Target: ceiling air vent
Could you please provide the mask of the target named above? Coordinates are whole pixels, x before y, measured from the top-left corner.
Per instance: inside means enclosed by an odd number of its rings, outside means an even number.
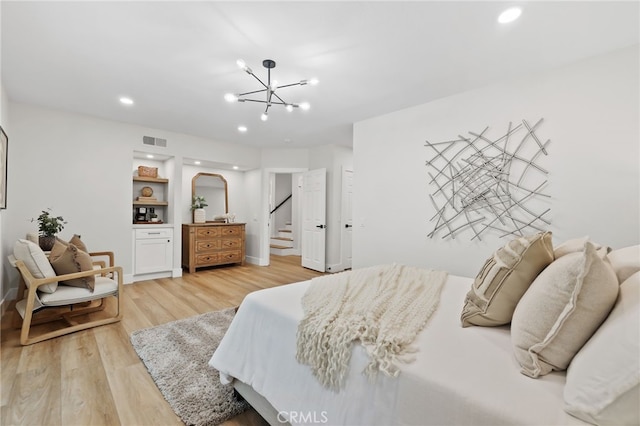
[[[166,139],[157,138],[149,136],[143,136],[143,144],[148,145],[150,145],[162,147],[166,147],[167,143]]]

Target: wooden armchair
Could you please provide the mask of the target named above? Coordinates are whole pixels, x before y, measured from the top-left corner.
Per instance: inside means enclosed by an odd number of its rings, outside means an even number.
[[[15,306],[18,314],[22,317],[22,324],[15,324],[21,328],[20,341],[22,345],[27,345],[86,329],[120,321],[122,317],[120,302],[120,296],[123,291],[123,272],[121,266],[114,266],[114,257],[112,252],[89,252],[96,269],[87,271],[41,278],[36,278],[22,260],[17,260],[13,255],[9,256],[10,263],[18,269],[21,278],[18,290],[18,298],[23,297]],[[46,293],[39,290],[40,287],[61,281],[91,276],[95,274],[95,287],[93,292],[86,288],[58,285],[55,291]],[[115,297],[115,313],[107,317],[101,314],[99,318],[89,319],[81,323],[75,322],[74,317],[104,310],[107,304],[105,300],[110,297]],[[64,320],[69,326],[30,337],[31,325],[60,320]],[[52,308],[48,312],[40,314],[34,319],[34,312],[44,308]]]

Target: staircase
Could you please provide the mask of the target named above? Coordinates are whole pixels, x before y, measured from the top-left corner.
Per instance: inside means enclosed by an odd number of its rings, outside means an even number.
[[[287,223],[284,229],[278,229],[278,235],[270,238],[270,253],[274,255],[278,255],[283,256],[296,254],[293,247],[294,243],[292,236],[292,227],[291,223]]]

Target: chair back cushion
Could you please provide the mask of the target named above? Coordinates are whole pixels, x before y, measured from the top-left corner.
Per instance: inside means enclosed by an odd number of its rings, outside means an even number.
[[[22,261],[33,277],[38,279],[55,277],[56,273],[44,252],[37,244],[25,239],[19,239],[14,245],[13,253],[15,258]],[[58,286],[58,282],[54,282],[39,287],[38,290],[45,293],[51,293],[55,292]]]

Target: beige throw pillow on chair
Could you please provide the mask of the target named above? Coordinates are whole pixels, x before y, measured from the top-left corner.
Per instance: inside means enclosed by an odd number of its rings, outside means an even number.
[[[88,253],[78,249],[75,245],[71,244],[66,245],[56,241],[51,251],[49,258],[51,264],[57,275],[61,275],[92,270],[94,269],[91,257]],[[59,282],[65,285],[77,287],[83,287],[88,289],[93,292],[95,287],[95,276],[88,276]]]

